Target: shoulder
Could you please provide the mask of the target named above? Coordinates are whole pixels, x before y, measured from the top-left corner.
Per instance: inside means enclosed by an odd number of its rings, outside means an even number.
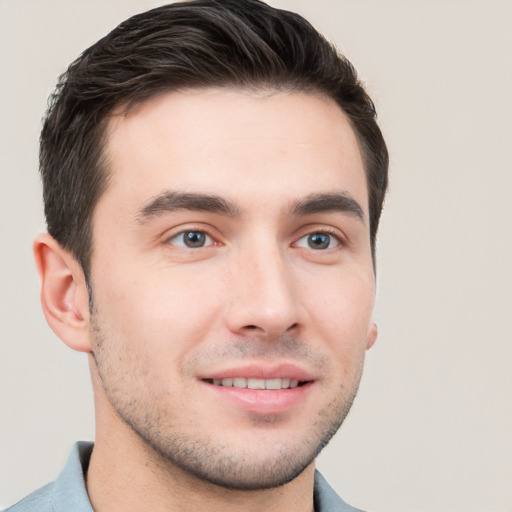
[[[74,445],[63,469],[56,480],[30,494],[17,503],[8,508],[3,512],[93,512],[87,493],[85,482],[85,476],[93,446],[92,443],[79,442]]]
[[[53,493],[54,483],[52,482],[33,492],[17,503],[3,511],[6,512],[50,512],[54,510],[53,505]]]
[[[315,512],[363,512],[362,510],[352,507],[344,501],[339,496],[320,473],[317,471],[315,472],[314,493]]]

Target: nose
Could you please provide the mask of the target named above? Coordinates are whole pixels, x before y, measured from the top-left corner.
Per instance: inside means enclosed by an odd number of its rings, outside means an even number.
[[[260,246],[258,249],[248,250],[245,255],[239,255],[237,264],[233,265],[230,280],[232,284],[231,299],[227,313],[227,322],[229,330],[237,335],[262,337],[268,339],[273,339],[286,334],[290,334],[299,329],[300,323],[299,315],[300,309],[299,299],[293,277],[292,269],[277,247],[264,248]]]

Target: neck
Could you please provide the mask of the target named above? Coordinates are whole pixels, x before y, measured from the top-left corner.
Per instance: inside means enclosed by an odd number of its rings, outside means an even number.
[[[314,468],[313,463],[300,475],[289,483],[277,488],[260,490],[237,490],[227,489],[201,480],[181,470],[153,452],[141,442],[123,444],[123,436],[116,436],[115,440],[97,439],[92,455],[87,475],[87,487],[89,496],[95,512],[113,512],[119,510],[126,512],[138,511],[145,509],[161,512],[192,510],[199,512],[232,512],[236,511],[253,512],[264,510],[270,512],[287,512],[291,510],[298,512],[311,512],[313,508],[313,490]]]

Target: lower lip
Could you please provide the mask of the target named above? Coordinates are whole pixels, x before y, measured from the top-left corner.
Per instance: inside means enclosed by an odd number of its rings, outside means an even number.
[[[309,382],[295,388],[276,390],[257,390],[245,388],[227,387],[219,386],[204,382],[205,385],[215,394],[216,398],[227,402],[244,411],[256,414],[263,415],[278,414],[287,412],[302,403],[310,392],[313,386],[314,382]]]

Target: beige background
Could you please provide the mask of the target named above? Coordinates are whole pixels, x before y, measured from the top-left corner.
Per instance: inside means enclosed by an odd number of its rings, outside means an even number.
[[[333,486],[348,501],[366,509],[383,512],[512,512],[512,2],[503,0],[383,0],[295,1],[275,0],[270,3],[296,10],[306,16],[354,61],[375,100],[391,154],[391,189],[380,235],[378,293],[375,315],[381,336],[369,355],[360,395],[344,427],[319,460],[319,466]],[[85,357],[66,348],[46,326],[39,307],[37,280],[31,257],[31,239],[44,228],[37,170],[37,138],[46,101],[59,73],[85,48],[129,15],[164,2],[145,0],[0,0],[0,415],[0,505],[6,506],[56,476],[74,440],[93,438],[93,408]]]

